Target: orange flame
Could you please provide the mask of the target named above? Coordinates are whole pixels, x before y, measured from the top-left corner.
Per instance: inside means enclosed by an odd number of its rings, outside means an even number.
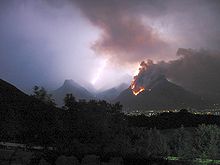
[[[131,87],[132,91],[134,95],[138,95],[140,93],[146,89],[143,87],[139,87],[138,91],[137,89],[136,91],[135,89]]]
[[[141,62],[139,70],[139,73],[136,75],[134,77],[131,83],[130,87],[134,95],[137,95],[145,90],[144,86],[142,85],[138,85],[137,80],[138,82],[138,77],[145,71],[147,70],[145,69],[149,68],[147,67],[153,63],[151,60],[148,60],[146,64],[143,60],[143,62]]]

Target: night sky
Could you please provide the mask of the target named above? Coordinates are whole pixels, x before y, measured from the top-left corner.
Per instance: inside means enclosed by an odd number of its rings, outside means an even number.
[[[130,80],[141,61],[151,59],[163,68],[166,75],[170,80],[188,88],[194,88],[192,84],[200,84],[200,88],[206,87],[207,91],[219,88],[220,80],[219,72],[220,68],[220,0],[214,0],[128,0],[0,0],[0,78],[12,83],[24,91],[28,91],[35,85],[40,85],[44,86],[50,90],[54,89],[61,85],[65,79],[72,79],[84,85],[91,82],[97,89],[102,88],[107,88]],[[177,48],[191,48],[197,50],[198,54],[189,56],[176,56]]]

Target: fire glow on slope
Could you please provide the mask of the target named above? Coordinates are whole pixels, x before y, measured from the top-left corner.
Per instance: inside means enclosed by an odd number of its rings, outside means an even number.
[[[140,93],[145,90],[145,88],[140,86],[138,90],[135,90],[135,85],[132,85],[131,88],[134,95],[138,95]],[[133,81],[132,82],[133,84]]]
[[[147,63],[143,61],[144,62],[141,62],[139,69],[139,71],[137,75],[135,75],[131,83],[130,87],[134,95],[137,95],[145,90],[145,87],[139,83],[140,79],[139,81],[139,76],[140,78],[142,74],[147,70],[148,66],[152,64],[153,62],[150,60],[148,60]]]

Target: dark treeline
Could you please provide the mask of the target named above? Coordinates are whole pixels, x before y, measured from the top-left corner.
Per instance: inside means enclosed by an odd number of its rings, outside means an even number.
[[[205,124],[214,124],[220,126],[220,116],[210,115],[202,115],[189,113],[187,110],[183,109],[178,112],[169,112],[161,113],[157,115],[154,115],[149,117],[144,115],[132,116],[127,116],[126,118],[128,122],[129,126],[140,127],[144,127],[150,129],[150,128],[165,129],[171,129],[180,128],[181,126],[188,127],[197,127],[198,125]]]
[[[43,88],[35,88],[33,96],[20,95],[9,99],[10,97],[1,100],[0,106],[1,110],[0,140],[2,141],[22,143],[28,146],[41,146],[45,148],[53,147],[53,152],[57,155],[74,155],[80,158],[84,155],[89,154],[95,154],[100,155],[103,159],[111,156],[118,155],[125,157],[135,159],[139,157],[143,158],[166,157],[169,155],[192,159],[200,157],[208,158],[215,158],[219,156],[220,152],[220,135],[219,126],[220,117],[209,115],[194,115],[184,110],[177,113],[163,113],[155,116],[147,117],[142,115],[138,116],[127,116],[121,113],[122,107],[119,103],[111,104],[103,100],[99,101],[93,100],[88,101],[82,100],[76,100],[72,94],[67,94],[64,100],[65,106],[61,108],[56,108],[50,97]],[[173,128],[179,128],[168,133]],[[190,127],[190,130],[185,128],[183,127]],[[200,124],[210,124],[207,126]]]

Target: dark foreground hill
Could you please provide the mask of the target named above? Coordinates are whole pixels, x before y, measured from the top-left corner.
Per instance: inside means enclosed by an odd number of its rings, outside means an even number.
[[[0,80],[0,108],[1,112],[3,111],[7,111],[11,110],[18,111],[30,110],[49,109],[54,108],[53,106],[45,104],[45,103],[33,97],[26,94],[20,90],[16,88],[16,87],[1,79]]]
[[[56,119],[55,120],[56,112],[56,108],[51,105],[48,105],[39,100],[27,95],[18,89],[14,86],[1,79],[0,80],[0,139],[3,140],[14,141],[19,140],[25,141],[28,139],[37,139],[44,131],[45,136],[49,136],[49,132],[46,131],[54,128]]]
[[[29,99],[28,95],[27,95],[12,85],[1,79],[0,80],[0,103],[1,105],[5,104],[3,105],[8,105],[9,107],[9,103],[12,107],[14,103],[17,107],[18,105],[16,104],[22,105],[23,102],[27,100],[29,100]],[[7,108],[5,107],[0,107],[3,108]]]

